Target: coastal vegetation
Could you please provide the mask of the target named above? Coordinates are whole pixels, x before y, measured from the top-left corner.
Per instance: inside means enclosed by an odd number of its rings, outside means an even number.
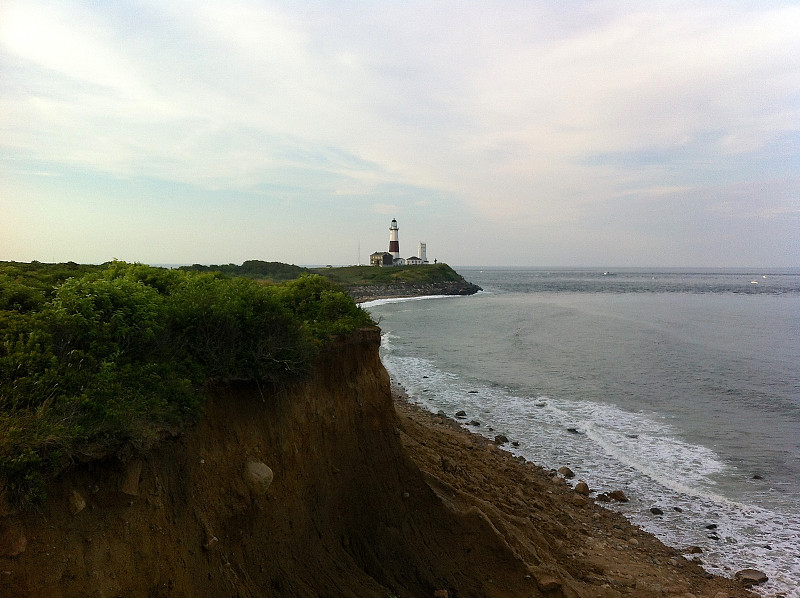
[[[401,283],[428,284],[447,282],[463,281],[462,277],[445,263],[418,265],[383,267],[360,265],[356,266],[309,268],[277,262],[268,262],[257,260],[249,260],[240,265],[233,264],[217,265],[200,265],[182,266],[178,269],[184,271],[209,272],[217,271],[228,275],[280,282],[297,279],[302,275],[310,273],[317,274],[343,287],[374,285],[383,285]]]
[[[209,265],[194,264],[190,266],[182,266],[177,269],[184,271],[209,272],[217,271],[229,275],[264,280],[269,280],[273,282],[283,282],[296,279],[305,273],[312,272],[308,268],[279,262],[270,262],[258,260],[248,260],[239,265],[235,264]]]
[[[431,284],[436,283],[462,281],[462,277],[448,265],[443,263],[433,264],[384,267],[368,266],[353,266],[333,268],[315,269],[314,271],[324,276],[335,283],[346,286],[384,285],[398,283]]]
[[[126,445],[142,449],[161,437],[172,434],[196,419],[203,406],[203,388],[210,384],[250,381],[275,388],[307,372],[318,349],[336,337],[373,323],[369,315],[336,285],[322,277],[305,271],[287,283],[275,284],[220,273],[173,270],[115,261],[105,265],[0,263],[0,492],[21,506],[43,499],[46,480],[78,460],[87,460],[111,453]]]

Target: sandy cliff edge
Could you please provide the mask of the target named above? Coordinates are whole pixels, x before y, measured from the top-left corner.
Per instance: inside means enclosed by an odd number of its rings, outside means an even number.
[[[459,428],[456,423],[422,411],[398,396],[393,403],[390,380],[378,357],[380,331],[374,327],[341,342],[322,355],[310,379],[274,394],[260,391],[254,384],[215,389],[197,426],[180,437],[163,442],[147,454],[129,454],[73,467],[50,487],[50,499],[37,511],[0,517],[0,596],[40,597],[89,596],[376,596],[518,597],[527,596],[748,596],[737,582],[714,577],[610,511],[578,498],[564,483]]]

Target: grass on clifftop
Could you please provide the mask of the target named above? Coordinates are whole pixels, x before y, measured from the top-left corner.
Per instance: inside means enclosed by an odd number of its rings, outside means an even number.
[[[306,274],[291,282],[275,285],[244,278],[231,278],[218,272],[196,273],[116,262],[103,267],[94,266],[0,263],[0,495],[21,506],[42,499],[45,481],[75,461],[113,452],[125,444],[145,447],[166,432],[178,430],[197,416],[202,406],[202,389],[207,383],[246,380],[277,386],[308,371],[317,349],[334,337],[373,323],[369,315],[334,284],[317,275]]]

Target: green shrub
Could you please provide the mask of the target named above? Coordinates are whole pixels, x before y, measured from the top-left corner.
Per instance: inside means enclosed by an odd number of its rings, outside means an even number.
[[[166,431],[176,429],[195,418],[201,406],[202,388],[207,382],[256,381],[276,386],[308,370],[317,347],[331,338],[371,323],[370,316],[335,286],[318,276],[306,276],[285,285],[273,286],[242,278],[231,278],[218,273],[181,272],[115,261],[102,268],[66,268],[78,276],[64,277],[65,269],[49,270],[38,263],[31,265],[33,275],[18,264],[0,270],[0,485],[21,504],[42,497],[45,479],[79,457],[110,452],[127,443],[143,448]],[[49,275],[58,281],[52,289],[43,284]]]
[[[242,278],[228,279],[206,274],[195,274],[187,277],[169,302],[169,317],[176,346],[189,357],[198,363],[208,378],[216,380],[257,380],[274,382],[305,370],[312,356],[311,344],[300,323],[280,300],[273,288]]]
[[[305,325],[316,342],[325,342],[335,337],[374,323],[367,312],[355,304],[353,300],[336,285],[320,275],[304,274],[299,279],[285,283],[279,287],[281,296],[284,302]]]

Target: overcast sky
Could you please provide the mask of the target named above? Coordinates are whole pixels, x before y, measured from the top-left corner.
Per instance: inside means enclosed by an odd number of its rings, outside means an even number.
[[[176,0],[84,2],[0,1],[0,260],[102,262],[113,258],[150,263],[239,263],[250,258],[301,264],[352,264],[388,247],[390,219],[398,219],[401,255],[408,258],[424,240],[430,257],[456,265],[605,266],[800,266],[800,3],[765,1],[522,1],[428,2]]]

